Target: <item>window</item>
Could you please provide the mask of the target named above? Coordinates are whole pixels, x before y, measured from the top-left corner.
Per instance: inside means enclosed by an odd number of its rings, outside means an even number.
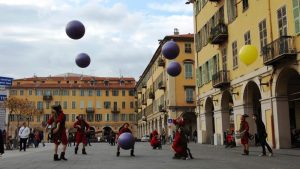
[[[233,61],[233,69],[236,69],[238,67],[238,63],[237,48],[237,41],[235,41],[232,43],[232,47]]]
[[[10,90],[10,95],[17,95],[17,90]]]
[[[96,103],[96,108],[99,109],[101,108],[101,105],[99,100],[97,100]]]
[[[107,88],[109,86],[109,82],[110,81],[106,80],[105,79],[104,84]]]
[[[112,121],[117,122],[119,119],[119,114],[114,113],[113,115],[112,113]]]
[[[97,96],[101,96],[101,90],[97,90],[96,92]]]
[[[278,23],[279,35],[282,36],[286,36],[287,34],[287,22],[286,11],[286,7],[285,6],[281,7],[279,10],[278,8],[277,15]]]
[[[72,114],[72,122],[74,122],[76,117],[76,115],[74,114]]]
[[[92,122],[94,121],[94,114],[92,113],[88,113],[87,116],[87,121]]]
[[[130,89],[129,92],[129,96],[134,96],[134,89]]]
[[[42,96],[42,90],[37,89],[36,92],[36,96]]]
[[[121,114],[121,121],[127,121],[127,118],[126,114]]]
[[[237,15],[237,11],[236,0],[227,0],[227,6],[228,10],[227,8],[228,14],[228,22],[230,23],[234,21],[236,19]]]
[[[69,121],[69,114],[65,114],[66,116],[66,121]]]
[[[50,102],[48,101],[46,101],[46,109],[49,109],[50,107]]]
[[[76,96],[76,90],[72,90],[72,96]]]
[[[62,96],[68,96],[69,94],[68,90],[65,90],[65,89],[60,92],[62,92]]]
[[[114,102],[113,108],[116,109],[118,108],[118,103],[116,102]]]
[[[96,114],[95,117],[95,119],[97,122],[102,121],[102,114]]]
[[[123,101],[122,104],[122,109],[125,109],[126,102]]]
[[[186,96],[186,102],[189,103],[193,102],[194,94],[194,89],[192,88],[186,88],[185,92]]]
[[[227,49],[225,48],[223,48],[221,52],[222,56],[222,68],[223,70],[227,70]]]
[[[117,89],[113,89],[112,92],[113,97],[114,96],[118,96],[119,92]]]
[[[93,96],[93,90],[88,90],[88,96]]]
[[[54,97],[55,96],[59,95],[59,91],[58,90],[54,90],[53,93]]]
[[[84,101],[82,99],[80,102],[80,108],[83,109],[84,107]]]
[[[251,43],[250,31],[247,31],[244,35],[245,45],[250,45]]]
[[[126,90],[124,88],[122,91],[122,96],[125,96],[126,94]]]
[[[263,47],[267,45],[267,32],[266,23],[266,19],[265,19],[259,23],[259,28],[260,44],[261,52],[263,51]]]
[[[129,121],[135,121],[135,114],[129,114]]]
[[[130,108],[134,108],[134,102],[131,101],[130,104]]]
[[[193,64],[191,63],[184,63],[185,71],[185,79],[193,79]]]
[[[90,99],[88,102],[88,108],[92,108],[93,106],[92,105],[92,101]]]
[[[51,96],[51,90],[45,90],[44,93],[44,95],[49,96]]]
[[[42,101],[38,101],[37,104],[37,108],[38,110],[42,110],[43,108],[43,102]]]
[[[20,95],[23,96],[24,94],[24,90],[20,90]]]
[[[192,43],[185,43],[185,53],[192,53],[191,44]]]
[[[109,96],[109,90],[106,90],[106,96]]]
[[[72,109],[76,109],[76,101],[72,101]]]
[[[84,96],[84,90],[80,90],[80,96]]]
[[[300,1],[298,0],[293,0],[293,11],[295,26],[295,33],[298,34],[300,33],[300,8],[299,10],[300,6]]]
[[[110,114],[106,114],[106,121],[110,121]]]
[[[50,114],[44,114],[43,119],[43,121],[47,122],[49,120],[50,116]]]
[[[105,101],[104,104],[104,108],[106,109],[110,109],[111,105],[112,104],[108,101]]]
[[[243,11],[246,11],[249,7],[248,0],[243,0]]]
[[[30,95],[32,95],[32,90],[29,90],[28,93]]]
[[[67,101],[64,101],[63,104],[63,109],[67,109]]]

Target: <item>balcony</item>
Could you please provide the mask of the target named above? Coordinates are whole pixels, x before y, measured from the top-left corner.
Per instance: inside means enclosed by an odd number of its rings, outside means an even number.
[[[163,81],[160,81],[158,84],[158,88],[164,90],[165,89],[165,85]]]
[[[210,37],[209,38],[209,42],[212,44],[221,44],[226,41],[227,41],[228,37],[228,32],[227,25],[226,25],[223,23],[219,23],[219,24],[215,26],[215,27],[211,29]]]
[[[207,1],[213,2],[217,2],[217,3],[221,0],[209,0]]]
[[[186,98],[186,102],[189,103],[194,103],[194,99],[192,98]]]
[[[291,36],[281,36],[281,37],[275,40],[269,44],[264,47],[263,47],[262,51],[263,55],[263,61],[265,65],[275,65],[282,62],[284,60],[291,59],[295,59],[297,55],[297,51],[295,47],[294,40],[295,39]]]
[[[142,85],[142,88],[147,88],[147,86],[144,82]]]
[[[43,98],[44,101],[49,101],[53,100],[53,99],[52,95],[44,95]]]
[[[222,70],[216,73],[212,76],[212,84],[214,88],[222,88],[228,86],[230,84],[229,77],[229,71],[225,70]]]
[[[113,107],[111,111],[113,113],[120,113],[120,108],[114,107]]]
[[[155,94],[152,92],[150,92],[149,95],[149,99],[155,99]]]
[[[166,112],[165,106],[161,105],[159,105],[159,112]]]
[[[161,58],[159,58],[158,62],[158,66],[164,67],[165,65],[165,61]]]
[[[86,108],[86,113],[92,113],[92,115],[95,111],[95,109],[91,107],[87,107],[89,108]]]

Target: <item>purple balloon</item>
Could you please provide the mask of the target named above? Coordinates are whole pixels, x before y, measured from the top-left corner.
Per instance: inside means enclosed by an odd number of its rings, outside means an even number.
[[[135,140],[132,134],[131,133],[125,132],[126,133],[122,133],[118,138],[118,144],[121,148],[126,150],[130,149],[134,146],[135,142]]]
[[[171,40],[167,42],[163,45],[162,50],[162,52],[163,56],[167,59],[174,59],[179,55],[180,51],[179,47],[176,42],[175,42],[172,40]]]
[[[85,28],[83,24],[80,21],[74,20],[72,21],[71,21],[67,24],[66,29],[66,33],[71,39],[75,39],[75,40],[79,39],[83,37],[85,33]]]
[[[169,63],[169,64],[167,68],[167,72],[170,76],[174,77],[178,76],[181,72],[181,65],[177,62],[173,62]]]
[[[75,62],[76,62],[77,66],[80,66],[78,67],[84,68],[88,67],[91,61],[89,56],[88,55],[84,53],[79,53],[81,54],[77,55]]]

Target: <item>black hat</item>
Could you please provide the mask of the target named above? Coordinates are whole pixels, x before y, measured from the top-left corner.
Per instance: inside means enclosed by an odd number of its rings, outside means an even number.
[[[54,105],[50,108],[54,109],[58,114],[62,109],[61,105]]]
[[[250,116],[248,114],[244,114],[243,117],[246,118]]]

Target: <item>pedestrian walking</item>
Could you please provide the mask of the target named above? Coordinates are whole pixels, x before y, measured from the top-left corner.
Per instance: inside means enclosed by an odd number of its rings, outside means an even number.
[[[193,133],[193,140],[196,144],[197,142],[197,129],[195,129]]]
[[[265,148],[266,146],[269,152],[269,156],[273,156],[273,152],[271,147],[269,145],[266,140],[267,136],[267,135],[264,123],[263,122],[261,119],[262,118],[259,118],[257,114],[253,114],[253,120],[255,121],[257,128],[257,133],[258,139],[262,148],[262,154],[258,155],[261,156],[266,156],[266,150]]]
[[[20,149],[18,150],[22,151],[22,150],[26,151],[26,146],[27,146],[26,144],[30,133],[30,129],[26,126],[26,122],[24,122],[23,125],[19,130],[18,135],[20,139]]]
[[[4,144],[3,133],[1,129],[0,130],[0,159],[4,153]]]

